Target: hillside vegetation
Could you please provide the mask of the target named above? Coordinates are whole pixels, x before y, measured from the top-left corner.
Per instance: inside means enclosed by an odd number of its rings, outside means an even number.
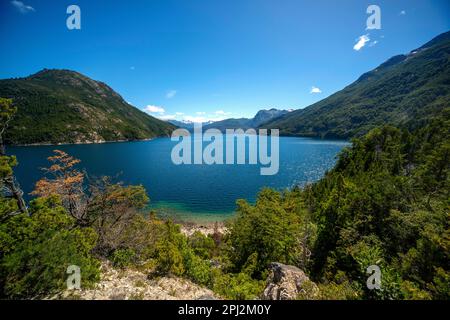
[[[25,78],[0,80],[0,96],[6,98],[12,98],[18,110],[16,114],[9,125],[9,129],[4,138],[7,144],[62,143],[75,143],[146,139],[158,136],[169,136],[175,126],[159,120],[137,109],[124,101],[122,97],[104,83],[93,80],[79,73],[67,70],[49,70],[45,69],[35,74]]]
[[[392,58],[375,69],[363,75],[356,81],[344,89],[304,109],[294,111],[264,125],[263,127],[280,129],[281,134],[287,135],[306,136],[328,138],[345,138],[361,136],[376,127],[388,124],[395,126],[401,126],[408,124],[413,128],[421,126],[423,121],[436,115],[447,106],[450,99],[450,31],[437,37],[420,48],[406,55],[400,55]]]
[[[0,200],[0,298],[41,298],[64,291],[67,266],[75,264],[83,270],[83,289],[89,289],[99,281],[101,261],[107,260],[116,268],[125,270],[136,269],[154,279],[165,275],[183,277],[212,290],[220,297],[231,299],[254,299],[262,296],[270,264],[275,261],[300,267],[317,285],[319,292],[312,295],[306,286],[297,298],[302,299],[450,299],[450,230],[449,226],[450,172],[450,112],[448,108],[441,114],[414,131],[386,126],[374,129],[342,152],[335,167],[319,181],[302,189],[296,188],[281,193],[271,189],[262,189],[254,205],[240,199],[237,203],[237,216],[228,223],[228,233],[213,232],[209,237],[197,232],[189,236],[184,235],[177,224],[156,218],[155,213],[142,213],[149,201],[143,186],[125,186],[103,177],[85,184],[87,174],[79,170],[79,161],[59,150],[50,158],[46,176],[36,183],[33,200],[25,207],[19,204],[23,201],[14,181],[13,167],[18,163],[14,157],[1,154],[0,183],[3,191]],[[380,290],[368,290],[366,268],[376,264],[382,272]],[[9,100],[3,99],[1,117],[2,129],[14,111]]]

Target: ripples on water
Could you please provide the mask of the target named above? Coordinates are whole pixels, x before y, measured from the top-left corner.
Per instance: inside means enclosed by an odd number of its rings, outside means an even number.
[[[46,159],[54,149],[62,150],[82,160],[81,167],[85,168],[90,176],[110,175],[115,176],[120,173],[119,180],[127,184],[140,184],[144,185],[151,199],[151,206],[165,216],[171,216],[186,220],[210,221],[221,220],[230,216],[235,208],[235,201],[240,198],[253,202],[259,190],[265,186],[275,188],[279,190],[316,181],[323,176],[326,170],[332,168],[336,160],[336,154],[349,143],[342,141],[319,140],[306,138],[280,137],[280,166],[278,174],[271,176],[260,176],[260,165],[174,165],[171,160],[171,150],[176,143],[167,138],[162,138],[149,141],[82,145],[8,147],[8,153],[16,155],[20,163],[16,170],[18,180],[27,194],[33,189],[33,185],[43,175],[39,168],[48,166]]]

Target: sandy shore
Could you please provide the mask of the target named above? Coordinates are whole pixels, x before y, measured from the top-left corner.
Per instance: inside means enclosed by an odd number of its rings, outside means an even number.
[[[227,232],[227,228],[223,222],[207,223],[198,223],[186,222],[182,222],[181,224],[180,222],[181,228],[181,232],[187,236],[189,236],[198,231],[205,235],[209,235],[214,233],[217,224],[217,231],[222,234],[224,234]]]

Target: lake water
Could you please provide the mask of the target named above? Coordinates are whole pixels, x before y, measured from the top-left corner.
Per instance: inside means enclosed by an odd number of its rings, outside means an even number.
[[[333,167],[338,153],[349,142],[290,137],[280,137],[279,170],[278,174],[270,176],[260,176],[260,165],[174,165],[171,160],[171,151],[176,142],[172,142],[169,138],[160,138],[149,141],[78,145],[11,147],[6,151],[17,156],[19,164],[15,171],[18,180],[26,194],[30,193],[36,181],[43,177],[40,168],[48,166],[47,157],[51,156],[54,149],[62,150],[81,160],[80,167],[85,168],[90,176],[99,176],[103,175],[116,176],[118,180],[128,184],[140,184],[144,185],[151,199],[151,207],[156,209],[160,215],[195,221],[211,221],[222,220],[233,215],[236,200],[240,198],[253,202],[259,190],[265,186],[280,190],[315,181],[322,177],[325,171]]]

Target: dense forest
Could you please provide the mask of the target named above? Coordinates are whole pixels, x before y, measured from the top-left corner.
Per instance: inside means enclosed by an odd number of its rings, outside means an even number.
[[[106,177],[92,180],[82,171],[78,160],[61,151],[55,151],[42,179],[36,183],[33,200],[26,206],[14,175],[15,157],[6,154],[1,140],[0,177],[2,189],[0,200],[0,294],[2,298],[42,298],[65,289],[67,265],[77,264],[83,272],[83,286],[93,286],[99,279],[101,261],[109,260],[117,268],[137,268],[156,278],[167,274],[181,276],[208,287],[225,299],[254,299],[261,296],[270,263],[275,261],[300,267],[319,288],[319,295],[300,294],[297,299],[449,299],[450,293],[449,165],[450,161],[450,109],[446,108],[440,114],[428,119],[419,128],[381,126],[358,138],[340,154],[337,164],[317,183],[283,192],[267,189],[261,191],[254,205],[238,199],[236,217],[228,223],[228,233],[205,236],[198,232],[188,237],[181,233],[179,225],[158,219],[153,212],[142,212],[149,201],[143,186],[125,186]],[[366,286],[366,267],[376,264],[382,271],[381,290],[368,290]],[[16,109],[10,99],[0,99],[0,122],[3,135]]]
[[[67,70],[45,69],[37,73],[24,78],[6,79],[0,80],[0,97],[11,98],[19,109],[9,125],[9,129],[3,138],[7,144],[78,143],[146,139],[161,136],[169,136],[176,127],[166,122],[159,120],[132,106],[106,84],[89,78],[77,72]]]

